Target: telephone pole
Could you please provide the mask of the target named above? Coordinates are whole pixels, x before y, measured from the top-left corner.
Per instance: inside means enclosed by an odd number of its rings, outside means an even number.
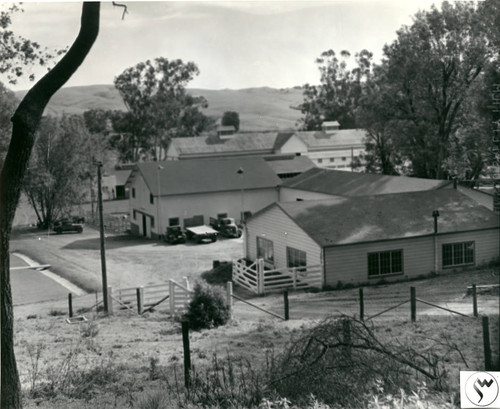
[[[102,162],[96,162],[98,177],[98,206],[100,222],[100,241],[101,263],[102,277],[103,295],[104,311],[107,315],[109,311],[108,300],[107,281],[106,262],[105,251],[104,232],[103,211],[101,181],[101,174]]]

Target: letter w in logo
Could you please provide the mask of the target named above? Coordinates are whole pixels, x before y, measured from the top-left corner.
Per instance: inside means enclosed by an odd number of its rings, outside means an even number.
[[[489,382],[485,380],[483,381],[477,379],[475,383],[477,383],[481,388],[485,386],[489,388],[493,382],[493,379],[490,379]],[[482,400],[484,395],[483,394],[477,387],[474,383],[474,389],[478,394],[480,397],[478,404]]]

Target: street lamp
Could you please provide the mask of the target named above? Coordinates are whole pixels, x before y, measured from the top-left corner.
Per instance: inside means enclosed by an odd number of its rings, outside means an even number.
[[[160,177],[160,170],[164,170],[163,166],[159,165],[157,167],[157,186],[158,190],[157,207],[157,216],[158,236],[159,240],[161,240],[162,232],[161,226],[160,209],[161,192]]]

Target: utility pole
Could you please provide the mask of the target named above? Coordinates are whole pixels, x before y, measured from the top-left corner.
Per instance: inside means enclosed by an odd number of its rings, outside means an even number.
[[[109,311],[108,300],[107,280],[106,265],[105,250],[104,233],[103,210],[102,197],[101,178],[101,174],[102,162],[96,162],[98,177],[98,204],[100,223],[100,242],[101,262],[102,278],[103,294],[104,310],[107,315]]]

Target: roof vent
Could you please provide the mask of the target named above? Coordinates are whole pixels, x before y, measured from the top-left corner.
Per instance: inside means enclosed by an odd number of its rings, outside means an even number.
[[[328,133],[330,133],[334,131],[339,130],[340,125],[338,121],[326,121],[322,123],[322,128],[323,132]]]

